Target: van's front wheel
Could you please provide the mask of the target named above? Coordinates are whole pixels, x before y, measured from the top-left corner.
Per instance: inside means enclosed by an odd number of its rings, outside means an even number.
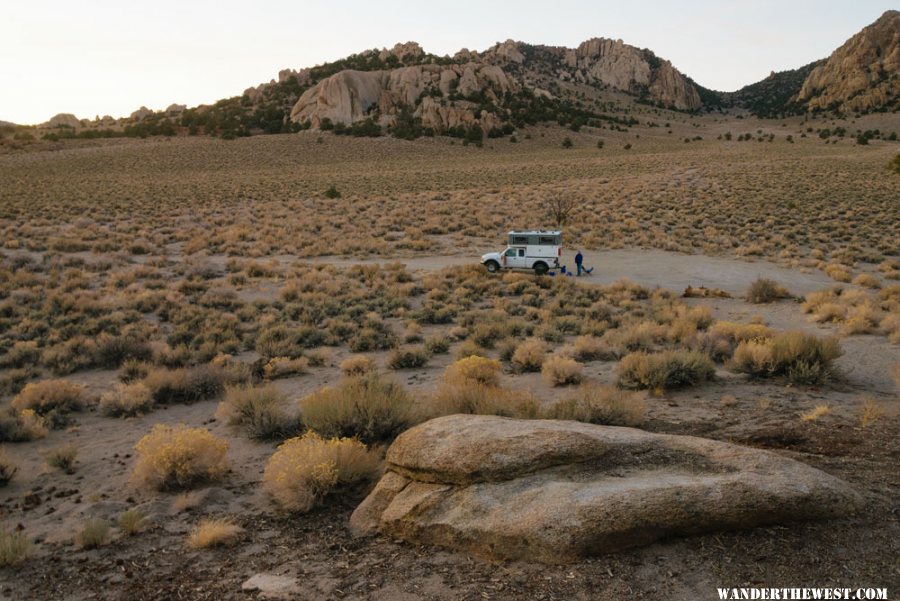
[[[547,264],[543,262],[539,262],[534,264],[533,268],[536,275],[544,275],[550,270]]]
[[[485,267],[489,273],[496,273],[499,269],[499,265],[495,260],[490,260],[485,262]]]

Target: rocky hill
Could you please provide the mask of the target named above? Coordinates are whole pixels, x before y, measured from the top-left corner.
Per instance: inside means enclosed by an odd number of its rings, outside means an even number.
[[[839,48],[823,63],[815,67],[805,80],[793,100],[804,104],[811,110],[869,111],[875,109],[897,107],[900,103],[900,12],[893,10],[886,12],[875,22],[851,38]]]
[[[760,117],[776,117],[788,114],[800,114],[813,111],[864,112],[895,110],[900,106],[900,11],[887,11],[876,21],[852,37],[828,57],[796,69],[773,73],[769,77],[731,93],[711,92],[711,97],[704,96],[704,108],[714,108],[717,102],[721,108],[743,108]]]
[[[551,103],[559,99],[541,87],[557,80],[606,87],[635,95],[647,102],[680,110],[696,110],[702,107],[698,88],[668,62],[657,58],[652,52],[627,45],[620,40],[591,39],[574,49],[530,45],[509,40],[482,53],[463,50],[452,57],[438,57],[426,54],[417,43],[398,44],[392,50],[368,51],[353,58],[352,62],[366,68],[345,69],[312,83],[315,73],[311,70],[282,73],[279,84],[293,77],[301,87],[308,86],[291,109],[290,121],[317,127],[330,124],[350,125],[368,119],[383,125],[392,125],[400,114],[407,111],[425,127],[441,131],[478,124],[487,132],[528,112],[531,103],[527,97],[539,97]],[[274,85],[248,91],[251,97],[258,98]]]

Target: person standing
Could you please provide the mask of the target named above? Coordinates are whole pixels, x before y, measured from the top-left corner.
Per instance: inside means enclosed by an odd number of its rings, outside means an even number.
[[[577,269],[577,276],[584,274],[590,275],[594,268],[588,268],[584,267],[583,262],[583,256],[580,250],[576,253],[575,260],[576,265]]]

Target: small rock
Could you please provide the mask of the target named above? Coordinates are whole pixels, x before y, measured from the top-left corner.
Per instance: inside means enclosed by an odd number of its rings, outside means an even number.
[[[287,598],[299,592],[299,586],[296,578],[263,573],[258,573],[253,576],[244,582],[240,588],[244,591],[258,591],[262,597],[275,598]]]

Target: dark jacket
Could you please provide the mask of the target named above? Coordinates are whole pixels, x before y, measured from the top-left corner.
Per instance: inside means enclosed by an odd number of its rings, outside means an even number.
[[[574,259],[576,264],[579,265],[583,263],[583,257],[581,253],[579,252],[575,257]]]

